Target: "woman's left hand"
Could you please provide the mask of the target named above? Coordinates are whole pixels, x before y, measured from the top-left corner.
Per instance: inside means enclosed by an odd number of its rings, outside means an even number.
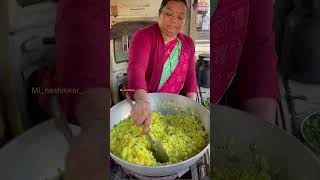
[[[66,158],[66,173],[67,177],[71,180],[103,180],[107,178],[107,175],[105,170],[107,166],[106,165],[105,153],[106,151],[106,142],[104,141],[105,133],[105,123],[97,121],[90,124],[93,124],[83,132],[82,132],[80,136],[76,137],[75,138],[71,146]]]
[[[188,93],[185,95],[195,101],[197,100],[197,94],[193,92],[189,92],[191,93]]]
[[[108,100],[110,99],[108,89],[104,88],[95,88],[93,89],[88,89],[78,96],[77,102],[75,106],[75,114],[80,125],[82,130],[80,135],[75,138],[70,147],[70,150],[66,158],[66,174],[70,180],[105,180],[107,177],[107,158],[106,160],[107,144],[110,142],[106,142],[107,136],[106,130],[108,121],[107,120],[107,114],[105,109],[109,107]]]
[[[250,99],[244,104],[243,109],[244,110],[258,117],[259,118],[264,120],[272,124],[276,124],[276,119],[277,105],[278,105],[277,101],[271,98],[253,98],[251,99]]]

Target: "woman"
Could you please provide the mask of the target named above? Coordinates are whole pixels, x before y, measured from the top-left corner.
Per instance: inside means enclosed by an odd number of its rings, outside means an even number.
[[[185,35],[180,32],[184,25],[187,15],[187,4],[185,0],[163,0],[159,12],[159,18],[158,23],[142,29],[136,32],[131,42],[129,51],[128,80],[128,89],[133,90],[132,95],[136,103],[132,109],[131,114],[134,122],[138,125],[144,125],[144,132],[148,131],[151,121],[151,111],[147,93],[157,92],[161,92],[177,94],[184,94],[191,99],[196,100],[197,94],[197,85],[195,69],[195,65],[194,44],[191,38]]]
[[[267,0],[263,1],[257,0],[218,0],[218,2],[213,2],[210,4],[217,4],[211,18],[211,57],[213,57],[211,65],[211,72],[213,72],[211,80],[211,101],[214,103],[228,104],[251,113],[273,124],[276,124],[277,101],[278,102],[277,60],[274,39],[274,34],[272,28],[272,0]]]
[[[106,30],[109,26],[105,23],[108,21],[106,14],[107,10],[107,1],[86,0],[81,0],[76,2],[68,0],[60,0],[56,20],[55,32],[57,60],[56,61],[57,79],[58,87],[68,89],[78,89],[80,93],[69,93],[59,94],[61,105],[66,117],[69,121],[80,125],[82,129],[81,134],[75,138],[70,147],[70,150],[66,158],[66,173],[70,180],[105,180],[107,176],[107,161],[105,157],[107,150],[107,146],[105,140],[107,137],[106,128],[107,130],[107,115],[106,111],[109,107],[108,87],[109,83],[108,72],[108,60],[109,54],[105,52],[108,47],[107,34]]]

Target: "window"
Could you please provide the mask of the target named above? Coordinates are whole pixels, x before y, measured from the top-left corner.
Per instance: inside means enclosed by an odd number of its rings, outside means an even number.
[[[115,59],[116,63],[128,62],[128,53],[130,42],[132,38],[133,35],[126,35],[126,34],[119,37],[115,38],[114,39],[114,47]]]
[[[120,63],[127,62],[128,60],[128,53],[130,45],[130,42],[133,37],[134,33],[138,30],[151,24],[153,24],[156,22],[146,21],[134,21],[130,22],[124,22],[115,24],[112,29],[110,33],[110,38],[114,40],[112,45],[114,49],[114,55],[115,61],[116,63]]]

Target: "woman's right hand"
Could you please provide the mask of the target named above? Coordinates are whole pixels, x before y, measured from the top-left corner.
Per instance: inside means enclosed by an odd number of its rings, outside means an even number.
[[[140,99],[136,99],[135,102],[136,102],[133,107],[131,111],[131,116],[133,120],[134,123],[139,126],[143,125],[143,132],[145,133],[149,130],[150,124],[151,126],[152,113],[151,109],[150,104],[148,101]]]

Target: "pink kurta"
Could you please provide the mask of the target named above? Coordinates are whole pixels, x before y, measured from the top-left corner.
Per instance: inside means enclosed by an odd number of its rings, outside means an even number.
[[[57,56],[56,65],[58,86],[61,88],[75,88],[81,91],[92,88],[105,88],[109,87],[109,48],[108,31],[109,27],[107,22],[109,15],[107,12],[107,1],[103,0],[80,0],[76,1],[68,0],[60,0],[56,21],[55,35]],[[79,94],[75,93],[70,93],[66,94],[60,94],[62,107],[68,119],[76,124],[76,120],[74,116],[74,109],[77,98]]]
[[[210,36],[211,44],[211,99],[214,103],[218,103],[221,98],[225,95],[228,89],[231,90],[232,97],[236,100],[238,105],[243,105],[248,99],[258,97],[268,97],[278,99],[277,60],[274,41],[274,34],[272,30],[272,0],[219,0],[217,8],[211,19],[211,32]],[[232,89],[229,88],[233,81]]]
[[[137,89],[143,89],[150,93],[153,92],[159,92],[158,88],[164,64],[167,59],[169,47],[170,49],[170,43],[166,46],[161,35],[158,24],[154,24],[136,32],[131,42],[129,52],[128,61],[129,59],[128,72],[128,89],[136,90]],[[160,92],[165,92],[178,94],[179,93],[197,92],[197,85],[195,67],[195,50],[193,40],[189,37],[181,33],[178,34],[182,44],[181,58],[173,75],[168,81],[162,89],[161,87]]]
[[[176,67],[169,78],[163,85],[159,90],[158,88],[158,92],[170,93],[175,94],[179,94],[179,93],[183,87],[185,82],[188,69],[188,54],[186,50],[187,49],[182,48],[180,53],[179,55],[179,59],[178,63]],[[178,38],[176,38],[165,45],[167,50],[166,51],[164,57],[166,59],[165,64],[168,60],[169,62],[169,57],[178,42]]]

